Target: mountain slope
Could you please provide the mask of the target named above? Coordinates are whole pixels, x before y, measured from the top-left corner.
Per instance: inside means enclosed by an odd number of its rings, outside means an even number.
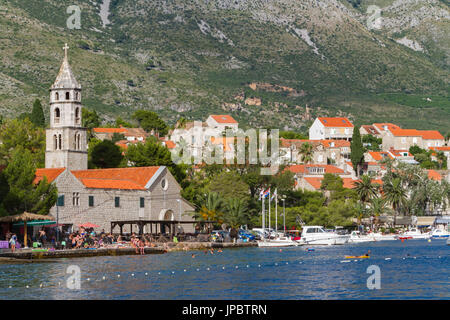
[[[313,116],[320,115],[346,114],[359,122],[388,121],[419,128],[435,128],[444,131],[450,127],[448,43],[448,6],[439,0],[413,1],[370,0],[355,8],[346,0],[278,0],[188,1],[177,0],[137,1],[111,0],[109,7],[101,7],[101,2],[79,1],[82,12],[82,30],[68,30],[66,26],[66,8],[73,3],[65,0],[41,0],[30,3],[19,0],[8,0],[0,6],[0,23],[2,41],[0,45],[0,113],[10,113],[14,110],[24,110],[37,96],[47,101],[49,87],[56,76],[62,56],[62,44],[69,42],[71,65],[84,91],[84,105],[99,110],[107,120],[119,115],[127,119],[133,110],[141,108],[154,109],[171,123],[181,114],[188,118],[204,119],[208,113],[227,112],[247,125],[297,129],[305,129]],[[383,9],[384,28],[371,31],[366,26],[368,5],[376,5]]]

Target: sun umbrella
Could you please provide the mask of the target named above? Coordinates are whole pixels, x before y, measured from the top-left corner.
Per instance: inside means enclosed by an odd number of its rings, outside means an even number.
[[[100,226],[90,223],[83,223],[85,224],[80,224],[79,227],[88,228],[97,228]]]
[[[54,221],[54,218],[50,215],[40,215],[32,213],[24,212],[24,213],[16,215],[9,216],[3,217],[0,218],[0,222],[9,222],[7,223],[23,222],[24,224],[24,247],[27,248],[27,222],[35,220],[50,220]]]

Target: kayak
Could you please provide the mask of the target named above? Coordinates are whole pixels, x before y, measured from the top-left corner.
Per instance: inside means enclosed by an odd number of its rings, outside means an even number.
[[[346,259],[357,259],[366,258],[370,258],[370,256],[345,256]]]

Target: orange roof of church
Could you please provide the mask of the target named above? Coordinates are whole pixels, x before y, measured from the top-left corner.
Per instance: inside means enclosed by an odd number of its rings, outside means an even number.
[[[36,169],[35,178],[33,182],[34,184],[38,184],[45,176],[47,179],[47,183],[52,183],[61,173],[65,171],[65,168],[38,168],[40,169]]]
[[[117,168],[107,169],[95,169],[71,171],[73,175],[83,183],[86,187],[91,188],[120,189],[132,189],[143,190],[148,182],[150,180],[160,167],[158,166],[154,166],[150,167]]]
[[[319,121],[326,127],[354,127],[354,126],[347,117],[318,117]]]
[[[172,149],[176,147],[176,143],[170,140],[166,141],[165,140],[165,145],[168,149]]]
[[[232,123],[234,124],[238,122],[231,116],[229,115],[209,115],[218,123]]]

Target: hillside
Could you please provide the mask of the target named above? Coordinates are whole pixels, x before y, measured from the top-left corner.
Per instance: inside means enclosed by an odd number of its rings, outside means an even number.
[[[66,8],[74,3],[67,0],[5,0],[0,5],[0,114],[12,115],[30,108],[36,96],[48,103],[48,90],[58,71],[63,54],[62,47],[65,42],[69,43],[71,65],[83,89],[84,106],[98,110],[106,120],[121,116],[126,119],[136,109],[154,109],[172,124],[180,116],[193,119],[205,119],[208,113],[230,113],[245,125],[276,127],[282,129],[304,130],[316,115],[346,114],[357,122],[388,121],[419,129],[434,128],[446,133],[450,127],[449,54],[450,11],[446,0],[362,0],[354,4],[351,0],[223,0],[207,1],[200,0],[104,1],[81,0],[81,30],[68,30]],[[383,21],[380,29],[368,29],[366,20],[372,15],[366,12],[371,4],[380,6]]]

